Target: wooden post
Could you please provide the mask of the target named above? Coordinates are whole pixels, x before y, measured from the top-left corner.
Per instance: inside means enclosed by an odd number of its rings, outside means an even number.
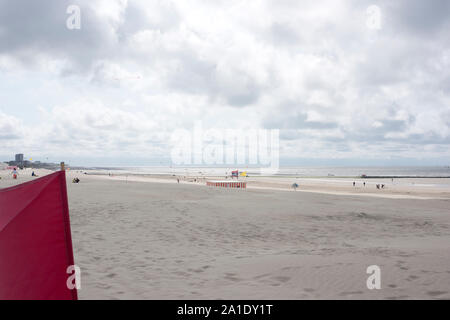
[[[62,162],[60,164],[61,171],[65,171],[65,164],[66,163]]]

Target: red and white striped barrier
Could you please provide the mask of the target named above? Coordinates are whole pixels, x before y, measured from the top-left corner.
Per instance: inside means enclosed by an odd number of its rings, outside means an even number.
[[[245,189],[247,184],[246,182],[232,181],[207,181],[206,184],[208,186],[216,187],[231,188],[236,188]]]

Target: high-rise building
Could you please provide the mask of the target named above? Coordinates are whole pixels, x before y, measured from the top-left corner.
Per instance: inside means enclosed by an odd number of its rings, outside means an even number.
[[[22,154],[16,154],[15,157],[15,162],[22,163],[24,160],[24,155]]]

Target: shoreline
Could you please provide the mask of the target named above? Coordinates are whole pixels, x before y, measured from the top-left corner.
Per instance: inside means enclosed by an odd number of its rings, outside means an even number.
[[[439,186],[434,185],[428,186],[422,184],[418,185],[413,182],[409,185],[391,185],[386,188],[391,187],[396,189],[373,190],[369,188],[378,183],[389,183],[386,181],[371,181],[366,183],[366,190],[360,187],[350,188],[340,185],[351,181],[338,179],[348,179],[335,177],[325,178],[299,178],[291,181],[286,177],[254,177],[250,178],[239,179],[239,181],[247,182],[247,190],[268,190],[286,192],[294,192],[291,187],[292,181],[300,184],[295,192],[303,192],[338,195],[339,196],[361,196],[396,199],[443,200],[450,199],[450,177],[447,185]],[[92,173],[86,175],[94,177],[119,181],[127,181],[154,183],[167,183],[171,184],[176,183],[177,176],[145,174],[114,174],[110,176],[106,173],[102,174],[96,174]],[[206,187],[205,182],[209,180],[221,179],[223,177],[217,176],[210,176],[194,177],[190,176],[180,180],[181,184],[193,185]],[[404,178],[407,179],[416,179],[414,178]],[[238,181],[231,179],[229,181]],[[276,181],[272,180],[279,179]]]
[[[394,179],[381,177],[362,178],[346,177],[321,177],[313,178],[285,176],[271,176],[267,177],[253,176],[247,178],[233,179],[228,180],[247,182],[247,190],[260,190],[286,192],[293,192],[292,184],[297,182],[298,186],[296,192],[303,193],[330,194],[340,196],[353,196],[398,199],[443,200],[450,199],[450,178],[440,177],[406,177]],[[214,175],[209,176],[203,175],[192,176],[144,173],[123,173],[94,170],[66,170],[68,183],[77,176],[82,182],[86,179],[96,179],[116,181],[176,184],[180,178],[180,184],[206,187],[206,181],[211,180],[223,179],[225,177]],[[19,172],[19,179],[11,182],[7,172],[0,172],[0,177],[4,176],[0,185],[12,185],[31,180],[31,172],[35,171],[40,177],[54,171],[39,169],[26,169]],[[376,184],[385,185],[384,189],[376,189]],[[351,185],[355,181],[355,186]]]

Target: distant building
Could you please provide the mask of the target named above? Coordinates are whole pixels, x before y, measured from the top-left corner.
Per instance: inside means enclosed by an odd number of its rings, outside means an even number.
[[[15,157],[15,162],[16,162],[20,163],[24,161],[24,154],[16,154]]]
[[[22,168],[23,168],[26,161],[24,161],[24,154],[17,154],[15,155],[15,159],[14,161],[10,161],[8,162],[9,166],[16,166]]]

